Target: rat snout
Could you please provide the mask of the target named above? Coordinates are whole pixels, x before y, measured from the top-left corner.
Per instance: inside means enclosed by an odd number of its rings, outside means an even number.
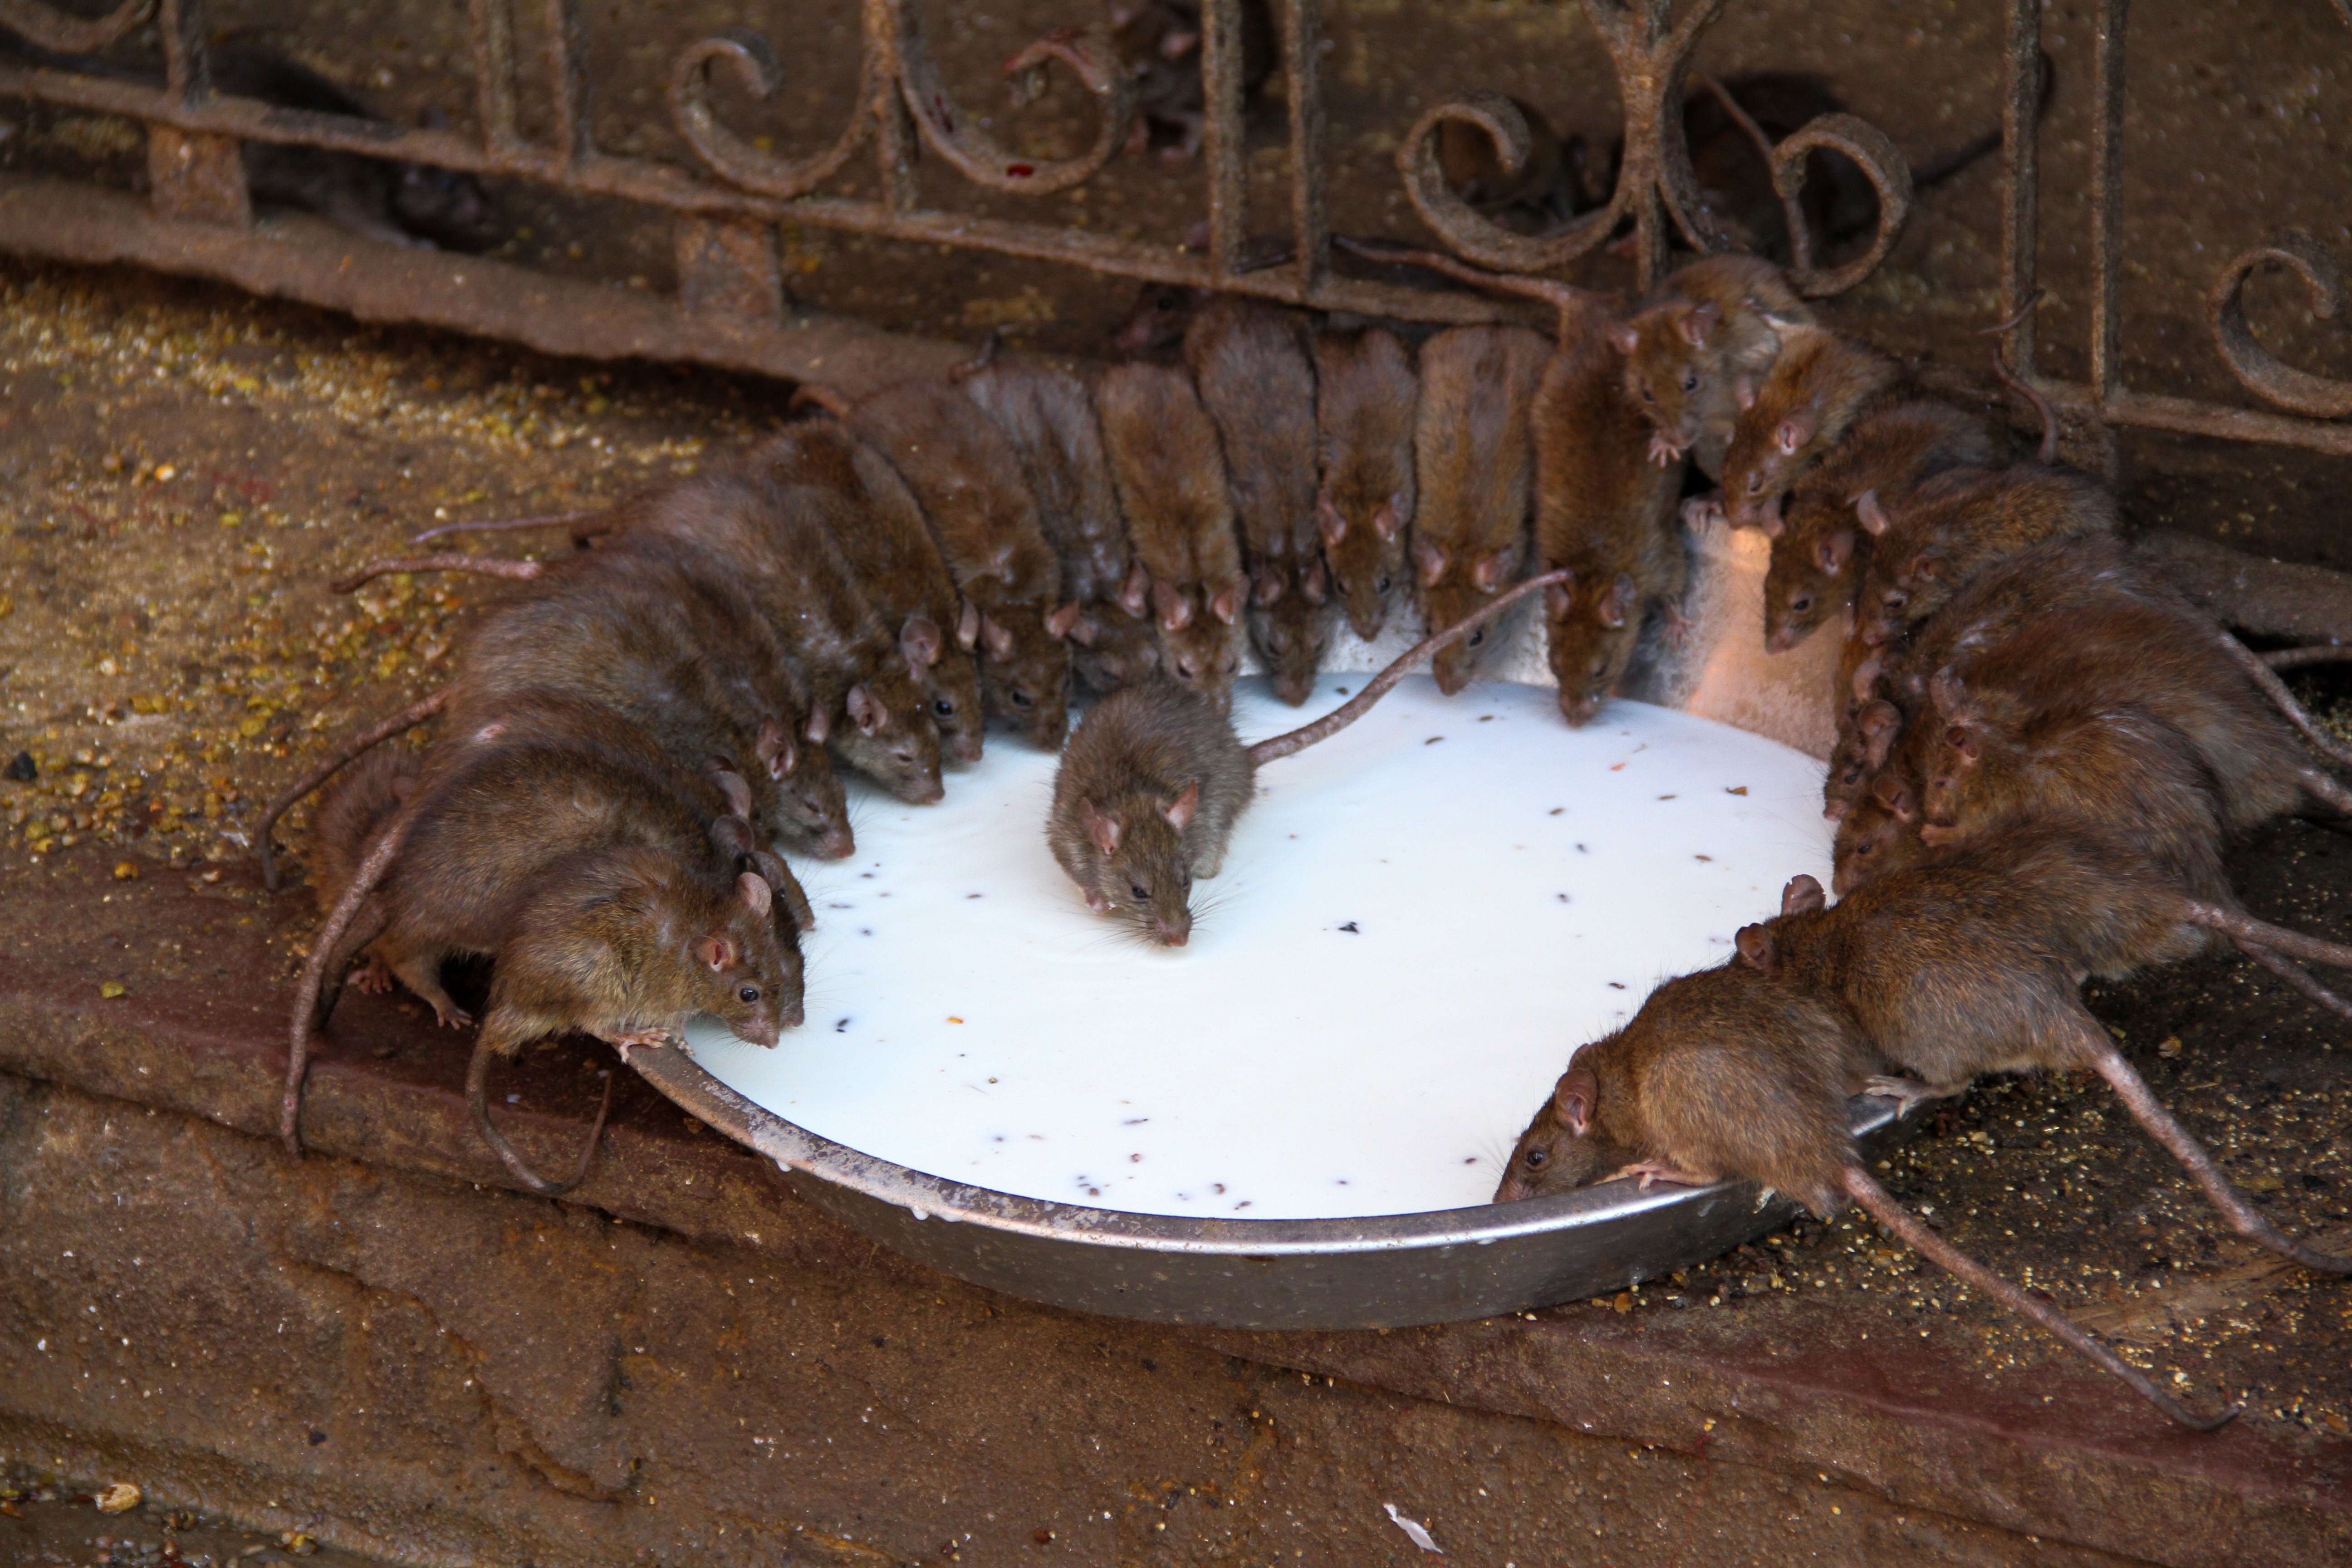
[[[854,831],[845,823],[827,829],[815,842],[812,852],[823,859],[844,859],[855,852]]]
[[[982,755],[982,740],[978,734],[957,733],[948,738],[946,747],[949,757],[955,762],[968,763],[980,762]]]
[[[1559,691],[1559,708],[1566,721],[1572,727],[1580,728],[1591,722],[1596,716],[1601,705],[1601,697],[1591,694],[1578,694],[1564,687]]]
[[[1156,917],[1150,923],[1150,931],[1155,940],[1164,946],[1180,947],[1188,945],[1190,924],[1189,917],[1178,922]]]
[[[1534,1195],[1532,1183],[1515,1168],[1505,1175],[1498,1186],[1492,1201],[1497,1204],[1516,1202]]]

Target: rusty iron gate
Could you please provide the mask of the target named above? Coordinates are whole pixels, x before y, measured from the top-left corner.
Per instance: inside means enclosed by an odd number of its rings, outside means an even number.
[[[15,201],[0,190],[0,244],[73,259],[123,259],[211,276],[380,319],[417,319],[572,353],[635,353],[799,375],[824,363],[823,339],[789,336],[776,231],[782,222],[1049,260],[1127,278],[1234,290],[1299,306],[1433,321],[1493,319],[1489,301],[1335,276],[1325,215],[1320,0],[1275,0],[1287,103],[1288,256],[1276,266],[1246,266],[1241,0],[1206,0],[1202,17],[1206,247],[1195,250],[923,205],[915,163],[929,154],[990,191],[1047,195],[1084,184],[1125,145],[1136,113],[1130,79],[1106,35],[1072,28],[1049,33],[1005,62],[1016,102],[1035,95],[1049,68],[1066,68],[1092,99],[1097,127],[1087,151],[1059,162],[1015,155],[960,106],[929,55],[918,0],[862,0],[862,52],[855,112],[830,148],[798,158],[778,156],[730,131],[711,101],[714,72],[767,99],[782,85],[775,52],[758,34],[733,27],[686,47],[669,69],[667,108],[700,168],[600,151],[593,142],[578,0],[526,0],[546,40],[536,71],[551,114],[544,141],[520,130],[515,0],[468,0],[478,136],[287,110],[212,90],[204,0],[124,0],[103,17],[76,18],[37,0],[0,0],[0,23],[59,53],[97,52],[154,20],[166,62],[163,85],[0,61],[0,92],[135,120],[146,128],[150,194],[145,208]],[[247,142],[299,145],[527,181],[666,210],[674,221],[679,297],[657,303],[579,284],[519,305],[522,269],[474,258],[353,256],[399,247],[346,241],[305,248],[255,237],[241,151]],[[2254,339],[2240,303],[2245,279],[2272,263],[2299,273],[2320,317],[2342,310],[2343,270],[2327,248],[2299,230],[2271,235],[2226,264],[2205,300],[2216,352],[2263,407],[2231,406],[2137,391],[2125,384],[2119,353],[2120,144],[2128,0],[2098,0],[2092,83],[2090,379],[2075,384],[2038,374],[2031,312],[2007,331],[2008,355],[2096,445],[2126,426],[2352,455],[2352,387],[2285,364]],[[1704,204],[1684,141],[1682,106],[1691,52],[1727,0],[1696,0],[1676,19],[1670,0],[1583,0],[1616,75],[1624,115],[1622,172],[1607,205],[1544,237],[1516,234],[1481,216],[1442,177],[1435,148],[1443,121],[1480,127],[1514,170],[1529,155],[1529,128],[1508,98],[1482,91],[1433,106],[1407,132],[1396,158],[1404,190],[1420,218],[1456,257],[1495,270],[1534,275],[1567,268],[1631,224],[1638,279],[1646,288],[1670,269],[1672,250],[1731,247]],[[1780,141],[1772,157],[1775,188],[1793,206],[1811,153],[1828,148],[1854,160],[1878,194],[1878,226],[1865,253],[1835,268],[1815,266],[1801,223],[1791,222],[1796,285],[1817,298],[1847,290],[1879,267],[1910,214],[1910,170],[1886,135],[1855,116],[1831,113]],[[2040,0],[2005,0],[2001,309],[2014,317],[2037,290]],[[818,194],[862,155],[879,175],[872,199]],[[2350,26],[2352,0],[2328,0]]]

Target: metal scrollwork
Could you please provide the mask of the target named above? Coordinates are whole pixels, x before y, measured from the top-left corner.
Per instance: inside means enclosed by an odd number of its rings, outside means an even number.
[[[1481,91],[1435,105],[1417,121],[1398,151],[1398,164],[1407,195],[1419,216],[1456,254],[1487,268],[1519,274],[1563,267],[1606,240],[1626,203],[1622,195],[1603,212],[1584,215],[1558,235],[1536,237],[1516,234],[1488,220],[1463,200],[1444,176],[1436,151],[1440,126],[1448,121],[1474,126],[1490,137],[1507,176],[1517,176],[1533,153],[1530,131],[1517,106],[1502,94]]]
[[[681,135],[710,168],[740,188],[778,199],[799,197],[841,171],[874,131],[873,103],[880,89],[870,55],[861,78],[858,108],[848,127],[830,149],[801,159],[780,158],[749,144],[721,123],[709,101],[710,74],[714,67],[728,68],[745,89],[764,102],[782,89],[782,69],[766,39],[748,28],[732,27],[689,46],[674,63],[667,95],[673,121]]]
[[[1067,189],[1091,177],[1119,152],[1129,137],[1133,113],[1132,80],[1108,38],[1098,31],[1057,30],[1013,57],[1005,65],[1016,105],[1033,100],[1042,90],[1046,62],[1057,60],[1068,67],[1096,100],[1100,122],[1094,144],[1076,159],[1046,162],[1009,153],[950,100],[926,47],[913,0],[887,0],[892,24],[887,39],[892,74],[898,79],[904,101],[925,142],[971,181],[989,188],[1014,194],[1046,195]]]
[[[1790,208],[1791,284],[1808,297],[1829,297],[1853,288],[1877,268],[1899,238],[1910,215],[1913,195],[1912,176],[1906,162],[1884,132],[1848,113],[1822,114],[1777,144],[1772,153],[1773,184]],[[1842,267],[1823,271],[1813,267],[1811,233],[1797,205],[1809,154],[1817,150],[1834,151],[1859,165],[1876,191],[1879,211],[1874,243],[1866,254]]]
[[[102,17],[82,18],[62,14],[35,0],[0,0],[0,23],[43,48],[71,54],[88,54],[102,49],[146,22],[154,10],[155,0],[126,0]]]
[[[2291,366],[2274,357],[2256,338],[2243,313],[2242,293],[2245,280],[2258,268],[2273,262],[2285,265],[2303,278],[2315,314],[2324,320],[2336,320],[2344,306],[2343,270],[2332,253],[2305,232],[2287,229],[2232,259],[2208,294],[2218,350],[2242,384],[2259,396],[2294,412],[2327,419],[2352,416],[2352,383],[2331,380]]]

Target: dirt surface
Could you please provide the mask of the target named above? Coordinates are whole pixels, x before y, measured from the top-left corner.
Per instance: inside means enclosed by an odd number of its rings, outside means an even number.
[[[298,1531],[260,1534],[218,1516],[145,1500],[133,1483],[65,1479],[24,1467],[0,1472],[0,1561],[18,1568],[230,1568],[232,1564],[280,1568],[300,1562],[311,1568],[366,1568],[383,1561],[325,1546]]]

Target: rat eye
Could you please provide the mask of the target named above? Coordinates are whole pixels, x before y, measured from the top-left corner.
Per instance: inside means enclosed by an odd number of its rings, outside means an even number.
[[[1749,475],[1747,489],[1748,493],[1752,495],[1760,492],[1763,483],[1763,474],[1759,471]]]
[[[1135,899],[1140,902],[1150,901],[1150,890],[1142,885],[1131,883],[1129,890]]]
[[[1650,385],[1645,382],[1640,386],[1640,395],[1645,403],[1655,404],[1655,399]]]
[[[956,711],[956,708],[952,699],[941,697],[934,700],[933,707],[934,713],[940,718],[952,718]]]
[[[1033,708],[1033,700],[1025,691],[1019,689],[1013,689],[1010,693],[1010,700],[1015,708],[1025,710]]]
[[[1481,626],[1474,631],[1467,639],[1467,646],[1474,647],[1480,646],[1486,638],[1486,631],[1485,627]]]
[[[1686,375],[1682,384],[1682,389],[1687,393],[1695,390],[1698,383],[1698,378],[1694,371]]]
[[[1390,591],[1391,586],[1391,578],[1386,574],[1382,574],[1376,579],[1375,584],[1376,592],[1384,595]]]
[[[1548,1152],[1545,1149],[1538,1147],[1530,1149],[1523,1156],[1523,1163],[1527,1168],[1533,1169],[1539,1168],[1547,1162]]]
[[[754,1004],[760,1000],[761,994],[760,988],[754,985],[745,985],[738,991],[739,999],[745,1004]]]
[[[1813,597],[1809,594],[1798,595],[1790,601],[1790,607],[1793,613],[1802,614],[1810,611],[1813,604]]]

